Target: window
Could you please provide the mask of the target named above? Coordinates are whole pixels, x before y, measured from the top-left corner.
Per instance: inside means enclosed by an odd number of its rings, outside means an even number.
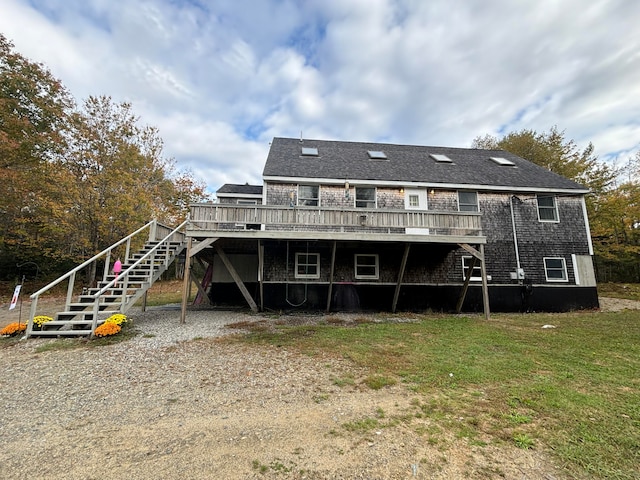
[[[476,260],[476,263],[473,269],[471,276],[471,281],[482,281],[481,265],[479,260]],[[463,256],[462,259],[463,281],[466,278],[467,272],[472,262],[473,257],[469,256]]]
[[[295,264],[295,278],[320,278],[320,255],[317,253],[296,253]]]
[[[387,155],[382,151],[368,151],[368,155],[370,159],[383,160],[387,159]]]
[[[376,189],[373,187],[356,187],[355,190],[356,197],[355,206],[358,208],[369,208],[373,209],[376,208]]]
[[[561,257],[549,257],[542,259],[544,260],[544,264],[546,279],[549,282],[567,282],[568,280],[566,265],[565,259]]]
[[[319,186],[303,185],[298,186],[298,206],[319,206]]]
[[[515,164],[513,161],[506,159],[502,157],[490,157],[490,160],[501,166],[515,166]]]
[[[419,195],[415,194],[410,194],[409,197],[409,206],[411,207],[418,208],[420,205],[419,199]]]
[[[355,279],[378,279],[379,275],[379,269],[378,254],[355,254]]]
[[[458,201],[459,211],[472,212],[479,212],[477,194],[476,192],[462,191],[458,191]]]
[[[319,155],[318,150],[317,148],[313,147],[302,147],[301,152],[303,157],[304,156],[317,156]]]
[[[447,156],[443,154],[430,154],[431,157],[435,160],[440,163],[452,163],[452,160]]]
[[[554,196],[544,195],[538,195],[537,197],[538,213],[539,221],[558,222],[559,220],[558,212],[557,207],[556,200]]]

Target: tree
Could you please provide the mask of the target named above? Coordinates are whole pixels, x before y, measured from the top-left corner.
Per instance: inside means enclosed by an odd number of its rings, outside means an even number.
[[[533,130],[525,129],[518,132],[512,132],[499,139],[490,135],[475,138],[472,143],[472,148],[503,149],[577,182],[590,189],[593,194],[597,195],[603,192],[611,185],[617,173],[607,165],[599,161],[594,154],[594,148],[591,143],[581,152],[574,141],[565,139],[564,131],[559,131],[554,125],[549,132],[539,133]]]
[[[59,169],[67,180],[58,182],[59,190],[54,196],[66,205],[66,210],[58,212],[60,216],[57,225],[70,234],[69,249],[68,253],[79,260],[91,256],[107,247],[145,223],[154,218],[172,225],[185,218],[188,205],[178,200],[185,196],[195,201],[206,197],[203,187],[186,175],[172,179],[173,161],[162,155],[163,145],[156,128],[140,125],[128,102],[116,103],[108,96],[90,97],[84,102],[83,109],[75,113],[69,140],[69,152],[57,161]],[[90,272],[88,282],[92,284],[95,272]]]
[[[41,260],[47,247],[42,244],[42,231],[50,212],[51,204],[46,197],[47,183],[50,176],[50,160],[65,150],[64,134],[68,125],[68,115],[74,104],[72,97],[59,81],[41,64],[35,63],[13,51],[13,44],[0,34],[0,265],[3,272],[10,273],[15,264],[27,260]]]

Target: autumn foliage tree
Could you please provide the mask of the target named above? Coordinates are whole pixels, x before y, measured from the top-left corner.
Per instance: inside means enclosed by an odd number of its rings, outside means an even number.
[[[53,253],[55,245],[45,233],[53,206],[48,195],[48,180],[50,176],[51,160],[65,151],[64,133],[68,125],[68,114],[74,105],[72,97],[59,81],[55,79],[44,65],[32,62],[13,51],[13,45],[0,33],[0,271],[5,273],[14,271],[16,263]]]
[[[44,271],[60,270],[89,258],[154,218],[168,225],[176,225],[186,217],[189,203],[208,199],[204,186],[187,171],[176,171],[174,161],[164,156],[162,140],[157,128],[141,125],[128,102],[117,103],[107,96],[90,96],[78,109],[68,91],[42,65],[32,62],[13,51],[13,45],[0,35],[0,213],[0,264],[3,276],[8,279],[15,271],[16,264],[29,260],[37,262]]]

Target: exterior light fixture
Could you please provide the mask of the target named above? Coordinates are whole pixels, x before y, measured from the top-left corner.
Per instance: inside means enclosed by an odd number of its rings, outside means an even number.
[[[350,198],[349,182],[347,181],[345,181],[345,198],[348,199]]]

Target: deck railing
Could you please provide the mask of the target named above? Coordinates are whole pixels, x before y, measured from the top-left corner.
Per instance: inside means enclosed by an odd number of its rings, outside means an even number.
[[[293,207],[254,205],[193,204],[191,208],[190,223],[188,229],[218,232],[251,229],[277,230],[286,231],[352,232],[373,233],[408,233],[442,235],[482,236],[481,215],[475,212],[455,212],[352,208],[348,209],[307,207]]]

